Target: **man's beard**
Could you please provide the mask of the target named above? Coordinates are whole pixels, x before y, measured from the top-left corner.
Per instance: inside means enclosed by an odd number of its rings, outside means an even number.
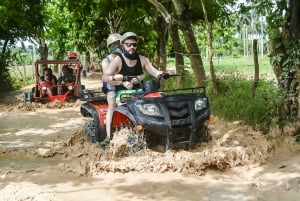
[[[125,57],[131,60],[136,60],[138,58],[138,54],[136,52],[132,54],[128,53],[130,52],[124,51],[124,53],[123,53]]]

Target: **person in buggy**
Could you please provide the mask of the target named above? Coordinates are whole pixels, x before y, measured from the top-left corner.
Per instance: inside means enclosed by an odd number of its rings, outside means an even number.
[[[68,90],[68,84],[74,84],[76,80],[76,78],[74,74],[73,75],[73,70],[68,65],[64,65],[62,68],[62,76],[58,79],[57,84],[60,85],[57,90],[58,94],[63,94],[67,92]]]
[[[54,92],[56,91],[54,86],[53,88],[53,85],[56,85],[58,80],[57,79],[55,75],[53,75],[51,68],[45,67],[43,70],[43,74],[44,75],[40,76],[40,80],[41,86],[45,86],[47,88],[46,92],[45,90],[41,90],[41,97],[45,97],[47,92],[50,96],[57,94]]]

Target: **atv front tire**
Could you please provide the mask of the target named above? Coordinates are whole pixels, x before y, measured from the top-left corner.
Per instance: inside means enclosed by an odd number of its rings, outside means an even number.
[[[91,120],[87,122],[86,122],[83,127],[82,133],[88,137],[91,141],[92,143],[96,143],[98,141],[100,142],[104,140],[106,136],[105,126],[100,126],[99,124],[95,124],[94,121],[95,120]]]

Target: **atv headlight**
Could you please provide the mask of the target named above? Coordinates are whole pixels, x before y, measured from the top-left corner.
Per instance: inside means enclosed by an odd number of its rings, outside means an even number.
[[[70,85],[69,87],[68,85],[68,90],[72,90],[73,88],[74,87]]]
[[[198,111],[206,107],[207,107],[207,98],[198,98],[195,102],[195,111]]]
[[[48,89],[47,88],[46,86],[42,86],[42,90],[44,91]]]
[[[140,104],[142,105],[137,105],[137,107],[141,113],[145,114],[144,115],[156,117],[163,117],[163,116],[159,109],[157,105],[153,104]]]

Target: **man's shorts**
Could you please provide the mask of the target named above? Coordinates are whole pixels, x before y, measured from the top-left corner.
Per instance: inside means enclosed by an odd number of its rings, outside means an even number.
[[[105,94],[111,91],[115,91],[115,86],[110,84],[106,82],[103,82],[103,85],[102,90],[104,94],[105,92]]]

